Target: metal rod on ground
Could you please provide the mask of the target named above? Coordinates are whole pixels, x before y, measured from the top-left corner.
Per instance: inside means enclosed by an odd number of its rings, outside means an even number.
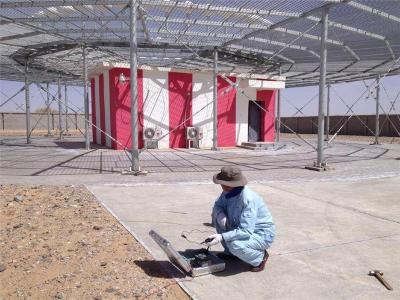
[[[136,28],[137,14],[138,4],[136,0],[130,0],[130,83],[131,105],[131,130],[132,142],[131,153],[132,157],[131,164],[131,171],[136,172],[140,171],[139,160],[138,137],[138,110],[137,87],[137,35]]]
[[[68,102],[67,89],[67,85],[65,82],[65,94],[64,92],[65,100],[65,134],[68,135],[69,135],[69,131],[68,116]]]
[[[213,79],[213,145],[212,150],[217,150],[218,148],[218,130],[217,126],[218,110],[218,104],[217,106],[218,100],[218,86],[217,88],[218,82],[218,53],[217,49],[214,49],[214,58]]]
[[[31,142],[30,131],[31,133],[30,124],[30,94],[29,87],[28,70],[28,66],[29,62],[28,57],[25,61],[25,96],[26,114],[25,112],[26,120],[26,134],[27,144],[30,144]]]
[[[325,129],[326,137],[326,141],[329,141],[330,122],[330,89],[331,85],[332,84],[328,83],[327,88],[327,102],[326,119],[326,131]]]
[[[375,126],[375,140],[374,144],[379,144],[379,136],[380,126],[379,122],[380,104],[380,76],[378,76],[376,80],[376,107]]]
[[[50,111],[51,107],[50,102],[51,102],[50,98],[49,87],[49,83],[47,83],[46,86],[46,90],[47,108],[47,136],[51,136],[50,125]]]
[[[278,93],[276,109],[276,143],[279,143],[280,141],[281,120],[281,96],[282,90],[280,89],[278,89]],[[279,76],[281,76],[281,67],[279,67]]]
[[[318,126],[318,130],[317,153],[317,159],[316,168],[323,168],[325,164],[324,157],[324,116],[326,97],[325,93],[326,83],[326,74],[327,52],[326,43],[328,31],[328,8],[324,8],[322,11],[321,30],[322,34],[321,38],[320,69],[319,95],[319,103]]]
[[[90,151],[89,127],[89,123],[88,125],[89,119],[89,107],[88,88],[87,89],[88,82],[87,65],[86,52],[86,48],[84,45],[82,49],[83,51],[83,66],[84,86],[84,103],[85,123],[85,149]]]
[[[62,137],[62,115],[61,117],[62,111],[62,105],[61,84],[61,76],[59,76],[58,79],[58,95],[57,93],[58,101],[58,117],[59,125],[58,123],[59,134],[59,138],[61,141]]]

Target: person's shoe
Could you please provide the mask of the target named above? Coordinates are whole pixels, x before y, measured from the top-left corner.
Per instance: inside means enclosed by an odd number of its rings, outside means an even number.
[[[263,259],[261,263],[256,267],[252,267],[250,271],[253,272],[260,272],[264,270],[265,266],[269,256],[268,252],[265,250],[264,258]]]

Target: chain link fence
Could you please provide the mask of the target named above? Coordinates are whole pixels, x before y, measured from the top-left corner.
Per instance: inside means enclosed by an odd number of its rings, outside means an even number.
[[[25,113],[20,113],[0,112],[0,131],[22,131],[26,130],[26,120]],[[47,113],[31,113],[31,122],[32,126],[36,124],[35,129],[34,127],[33,132],[38,131],[43,131],[48,129]],[[84,114],[78,113],[69,113],[67,117],[68,119],[68,130],[78,130],[84,128]],[[51,112],[49,116],[49,121],[50,131],[59,129],[59,117],[58,113]],[[62,129],[66,131],[66,115],[62,113],[61,118]]]

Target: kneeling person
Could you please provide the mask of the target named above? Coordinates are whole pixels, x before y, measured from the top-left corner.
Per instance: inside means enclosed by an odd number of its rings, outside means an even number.
[[[247,182],[240,169],[236,167],[223,167],[220,173],[215,174],[213,178],[214,183],[221,185],[223,191],[220,196],[215,202],[212,213],[212,222],[218,234],[211,235],[207,240],[211,240],[208,245],[215,245],[221,242],[225,250],[224,254],[237,257],[241,260],[251,265],[254,272],[262,271],[268,258],[268,254],[267,250],[271,245],[274,239],[275,233],[275,226],[272,217],[261,196],[245,186]]]

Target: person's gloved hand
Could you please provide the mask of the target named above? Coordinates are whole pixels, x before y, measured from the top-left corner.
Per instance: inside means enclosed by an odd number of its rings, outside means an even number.
[[[210,236],[206,239],[211,240],[211,241],[207,243],[208,246],[212,246],[217,244],[221,242],[223,238],[221,234],[214,234]]]
[[[218,225],[222,228],[220,229],[226,230],[226,226],[227,220],[226,215],[222,212],[220,212],[217,216],[217,218],[216,218]]]

